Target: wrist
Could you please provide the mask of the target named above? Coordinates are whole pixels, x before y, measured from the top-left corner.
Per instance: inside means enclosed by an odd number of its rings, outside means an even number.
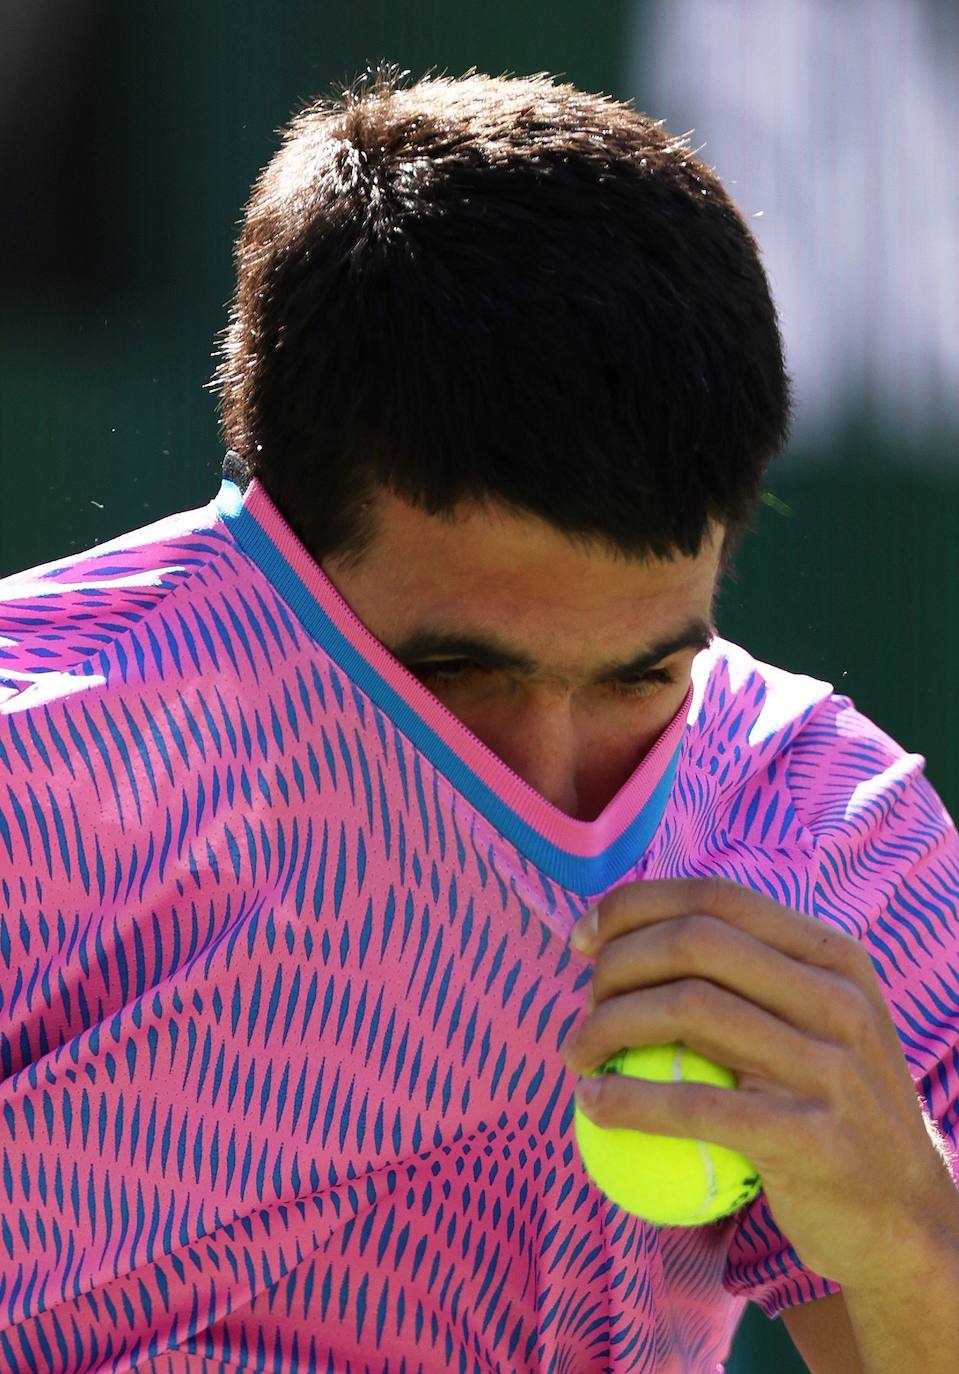
[[[933,1289],[950,1284],[952,1293],[959,1292],[959,1193],[955,1192],[938,1215],[913,1210],[896,1225],[891,1225],[884,1231],[885,1241],[875,1246],[860,1274],[854,1280],[842,1282],[842,1290],[847,1299],[857,1296],[874,1297],[889,1293],[891,1287],[898,1287],[906,1276],[911,1284],[927,1284]]]

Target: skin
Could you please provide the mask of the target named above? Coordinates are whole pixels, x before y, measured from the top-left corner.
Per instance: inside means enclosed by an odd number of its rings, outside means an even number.
[[[687,692],[697,648],[679,650],[656,666],[672,676],[672,682],[632,681],[641,694],[628,697],[593,679],[609,661],[626,661],[698,615],[711,626],[724,527],[714,524],[698,556],[642,563],[615,558],[600,545],[576,546],[549,524],[496,505],[459,507],[451,521],[425,513],[384,491],[377,498],[378,535],[360,567],[349,567],[332,558],[322,569],[360,620],[395,655],[405,637],[422,628],[490,635],[536,658],[538,671],[528,677],[514,671],[479,669],[467,672],[452,659],[405,664],[462,723],[541,796],[565,814],[584,822],[596,819],[632,775],[679,710]],[[436,668],[456,677],[436,678]]]

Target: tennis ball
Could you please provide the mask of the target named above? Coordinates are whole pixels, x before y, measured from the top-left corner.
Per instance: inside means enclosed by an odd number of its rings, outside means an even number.
[[[755,1167],[740,1153],[714,1143],[652,1134],[632,1129],[599,1127],[576,1106],[574,1116],[576,1138],[587,1172],[602,1191],[623,1209],[659,1226],[698,1226],[736,1212],[758,1194],[762,1185]],[[667,1045],[625,1048],[607,1060],[595,1074],[613,1073],[660,1082],[694,1081],[730,1088],[738,1083],[734,1073],[694,1052],[679,1041]]]

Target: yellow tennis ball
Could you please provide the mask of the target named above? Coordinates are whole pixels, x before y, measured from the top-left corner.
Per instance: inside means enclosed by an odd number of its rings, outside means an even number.
[[[673,1226],[698,1226],[731,1214],[752,1200],[763,1186],[754,1166],[740,1153],[714,1143],[652,1134],[631,1129],[599,1127],[576,1106],[574,1116],[576,1138],[587,1172],[602,1191],[625,1210],[655,1224]],[[734,1089],[738,1080],[732,1071],[709,1060],[679,1042],[664,1045],[627,1048],[610,1057],[594,1074],[614,1073],[659,1082],[694,1081]]]

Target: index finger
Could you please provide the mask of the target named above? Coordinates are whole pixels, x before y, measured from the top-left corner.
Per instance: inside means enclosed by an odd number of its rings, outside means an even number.
[[[726,878],[711,876],[682,879],[655,879],[634,881],[609,893],[596,904],[598,911],[597,931],[586,951],[593,955],[617,936],[679,916],[708,915],[726,922],[792,958],[826,968],[849,971],[851,958],[859,961],[868,957],[856,940],[817,917],[791,909],[769,897]]]

